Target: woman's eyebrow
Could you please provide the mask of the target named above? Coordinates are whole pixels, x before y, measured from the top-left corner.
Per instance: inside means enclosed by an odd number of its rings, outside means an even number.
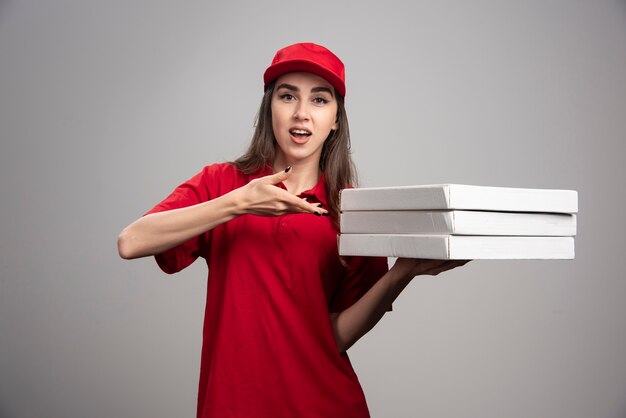
[[[335,97],[333,92],[330,88],[322,86],[317,86],[319,87],[313,87],[311,90],[312,93],[325,92],[331,95],[331,97]],[[282,83],[275,89],[278,90],[282,88],[292,91],[297,92],[301,91],[300,90],[297,86],[290,84],[286,83]]]
[[[333,97],[334,97],[333,91],[330,88],[326,87],[315,87],[311,89],[311,92],[315,93],[320,92],[326,92],[330,94],[332,98]]]
[[[296,92],[300,90],[298,87],[287,83],[281,83],[277,88],[277,90],[283,88],[293,91],[297,91]]]

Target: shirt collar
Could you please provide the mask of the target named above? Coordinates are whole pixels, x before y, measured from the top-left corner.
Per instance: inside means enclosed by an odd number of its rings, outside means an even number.
[[[327,192],[325,178],[325,173],[323,172],[319,178],[315,186],[308,190],[302,192],[299,197],[305,198],[306,197],[309,202],[317,201],[327,207]],[[313,197],[316,199],[311,199]]]

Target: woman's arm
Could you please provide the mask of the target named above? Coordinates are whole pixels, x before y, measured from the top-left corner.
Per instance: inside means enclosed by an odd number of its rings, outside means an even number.
[[[338,348],[341,353],[345,351],[376,325],[394,301],[416,275],[436,275],[442,272],[467,264],[467,260],[459,261],[427,260],[399,258],[391,269],[364,295],[354,304],[340,313],[331,314],[331,320]]]
[[[123,258],[130,259],[159,254],[234,218],[244,214],[251,214],[263,216],[276,216],[288,213],[320,213],[327,212],[274,185],[287,179],[291,173],[287,170],[253,180],[244,186],[212,200],[187,207],[147,215],[137,220],[128,226],[119,234],[117,242],[119,255]]]

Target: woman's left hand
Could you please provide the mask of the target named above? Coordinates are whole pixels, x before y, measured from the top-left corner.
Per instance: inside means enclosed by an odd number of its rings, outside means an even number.
[[[345,351],[372,328],[389,309],[396,298],[415,276],[422,275],[436,275],[440,273],[466,264],[470,260],[442,260],[398,258],[390,270],[379,280],[354,304],[339,313],[331,313],[331,320],[338,348],[341,353]]]
[[[398,258],[391,270],[392,270],[401,277],[412,278],[419,275],[430,275],[434,276],[445,271],[453,269],[464,265],[471,260],[442,260],[422,259],[402,258]]]

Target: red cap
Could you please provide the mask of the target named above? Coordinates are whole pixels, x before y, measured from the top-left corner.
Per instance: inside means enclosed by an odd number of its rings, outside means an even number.
[[[297,43],[281,49],[275,55],[271,65],[267,68],[264,74],[264,79],[265,87],[280,76],[289,72],[301,71],[313,73],[327,80],[337,91],[341,96],[345,96],[346,91],[345,80],[345,70],[344,65],[340,59],[330,51],[324,47],[313,43]]]

